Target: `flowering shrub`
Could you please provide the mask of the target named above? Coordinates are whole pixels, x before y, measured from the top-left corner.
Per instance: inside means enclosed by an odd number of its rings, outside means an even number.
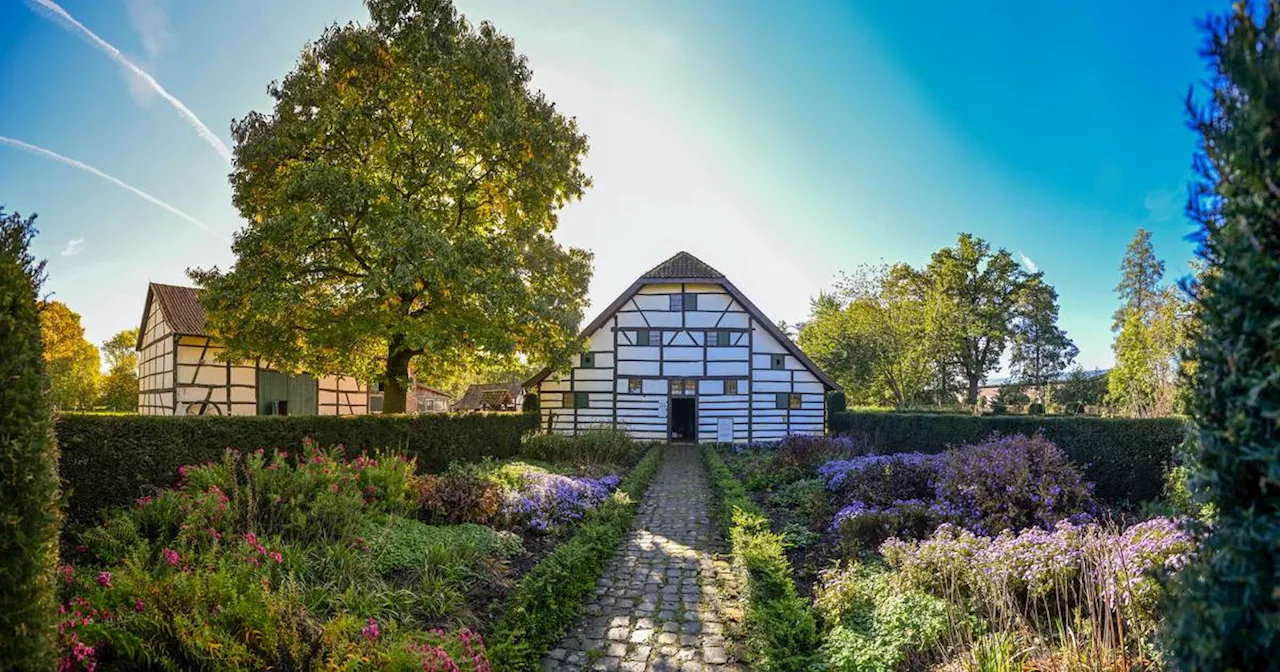
[[[857,551],[874,548],[890,537],[918,538],[929,534],[942,519],[936,507],[918,499],[896,500],[884,506],[869,505],[864,502],[856,501],[837,512],[832,523],[832,529],[839,534],[842,546],[849,551]]]
[[[486,524],[492,522],[501,510],[504,498],[502,487],[474,470],[456,464],[440,476],[424,476],[422,507],[430,520],[437,523],[467,523]]]
[[[943,525],[930,537],[919,541],[887,540],[880,550],[905,585],[944,597],[967,596],[987,605],[988,612],[1001,608],[1015,608],[1033,614],[1046,612],[1046,603],[1075,608],[1088,601],[1096,612],[1115,612],[1148,627],[1157,619],[1154,610],[1159,588],[1156,578],[1160,571],[1177,571],[1185,562],[1192,548],[1192,539],[1172,518],[1156,518],[1119,531],[1094,524],[1078,525],[1062,520],[1051,530],[1033,527],[1018,533],[1007,531],[994,538],[985,538],[951,525]]]
[[[942,455],[936,486],[936,496],[966,527],[979,534],[996,534],[1004,530],[1019,530],[1033,526],[1050,528],[1059,521],[1076,515],[1075,522],[1081,522],[1079,515],[1093,510],[1092,484],[1084,483],[1080,475],[1057,446],[1038,434],[1029,438],[1025,435],[997,436],[985,442],[952,449]]]
[[[777,444],[777,462],[783,468],[796,469],[811,475],[821,464],[843,457],[850,457],[863,447],[848,436],[788,435]]]
[[[940,456],[920,453],[897,453],[889,455],[866,455],[844,460],[829,461],[817,469],[818,476],[825,479],[828,490],[837,493],[848,501],[857,501],[876,506],[884,506],[899,500],[922,499],[932,497],[934,488],[933,483],[937,477]]]
[[[617,475],[609,475],[599,478],[574,477],[556,474],[541,470],[529,469],[521,473],[518,487],[507,495],[504,510],[513,522],[538,532],[552,532],[566,525],[581,519],[585,512],[602,504],[618,486],[621,480]]]

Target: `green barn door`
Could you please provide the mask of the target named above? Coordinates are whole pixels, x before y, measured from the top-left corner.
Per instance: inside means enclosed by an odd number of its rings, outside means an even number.
[[[318,415],[318,386],[315,378],[306,374],[291,376],[280,372],[259,369],[257,373],[258,401],[258,411],[260,415]]]
[[[306,374],[289,377],[288,402],[289,415],[318,415],[318,384],[315,378]]]

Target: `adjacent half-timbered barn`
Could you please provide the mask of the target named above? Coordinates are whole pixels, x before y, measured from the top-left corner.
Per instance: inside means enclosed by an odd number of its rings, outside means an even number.
[[[138,339],[139,413],[146,415],[349,415],[369,413],[368,387],[351,377],[332,375],[319,376],[286,374],[253,362],[234,363],[221,360],[223,348],[206,334],[205,313],[195,288],[151,283],[148,288]]]
[[[823,434],[827,391],[839,387],[722,274],[687,252],[681,252],[641,276],[582,332],[588,349],[574,359],[568,371],[543,370],[524,385],[539,394],[542,427],[551,432],[573,434],[592,427],[617,427],[640,439],[715,442],[773,441],[791,434]]]

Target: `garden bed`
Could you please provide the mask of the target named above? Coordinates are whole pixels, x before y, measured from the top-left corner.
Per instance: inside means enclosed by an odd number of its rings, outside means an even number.
[[[490,668],[484,640],[530,580],[562,549],[575,547],[605,513],[628,507],[640,472],[652,473],[656,455],[646,458],[624,483],[620,478],[646,449],[615,435],[574,440],[551,456],[532,448],[543,460],[508,459],[455,464],[434,473],[420,473],[413,459],[387,452],[348,459],[339,451],[308,445],[299,454],[227,451],[219,462],[181,467],[178,484],[111,513],[103,524],[77,534],[61,573],[63,669],[130,669],[141,667],[268,669],[417,669]]]
[[[1167,502],[1128,510],[1122,518],[1093,497],[1093,487],[1057,447],[1042,436],[1002,436],[937,454],[868,455],[865,447],[845,438],[791,437],[780,444],[719,449],[717,456],[745,487],[742,499],[768,517],[772,532],[783,539],[799,593],[809,601],[819,627],[818,663],[832,670],[1087,669],[1162,669],[1154,634],[1159,624],[1160,574],[1177,571],[1192,546],[1176,517],[1199,514]],[[1164,488],[1176,495],[1175,478]]]

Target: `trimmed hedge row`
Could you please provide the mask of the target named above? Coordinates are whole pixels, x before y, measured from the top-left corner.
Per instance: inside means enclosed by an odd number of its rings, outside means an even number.
[[[939,452],[951,446],[978,443],[996,432],[1005,435],[1019,433],[1030,435],[1041,432],[1067,454],[1070,459],[1083,467],[1086,479],[1096,484],[1096,494],[1104,500],[1138,502],[1155,498],[1160,495],[1164,470],[1173,458],[1175,449],[1187,436],[1186,420],[1177,418],[1128,419],[1069,416],[980,416],[957,414],[847,412],[833,415],[828,429],[833,433],[864,436],[879,450],[890,452],[916,451]]]
[[[811,669],[820,644],[816,623],[807,601],[798,594],[793,582],[791,568],[784,551],[781,535],[771,531],[769,519],[748,496],[745,489],[724,463],[713,446],[704,446],[702,452],[718,500],[720,522],[728,530],[735,565],[746,577],[746,617],[747,645],[752,657],[752,668],[768,672],[800,672]]]
[[[559,545],[524,576],[509,599],[489,641],[489,655],[494,670],[540,670],[540,661],[561,639],[578,617],[585,599],[591,593],[622,538],[630,530],[638,505],[661,460],[662,446],[654,446],[628,474],[613,497],[586,515],[571,538]]]
[[[93,523],[100,509],[128,504],[151,489],[172,486],[180,465],[204,463],[218,459],[227,448],[298,451],[308,437],[325,446],[343,445],[351,457],[362,451],[389,449],[416,458],[420,467],[434,470],[456,460],[473,460],[484,456],[507,457],[518,454],[522,434],[536,427],[536,415],[464,415],[362,416],[269,416],[195,417],[64,415],[57,417],[56,432],[61,449],[60,473],[69,496],[66,503],[69,520],[76,523]]]

